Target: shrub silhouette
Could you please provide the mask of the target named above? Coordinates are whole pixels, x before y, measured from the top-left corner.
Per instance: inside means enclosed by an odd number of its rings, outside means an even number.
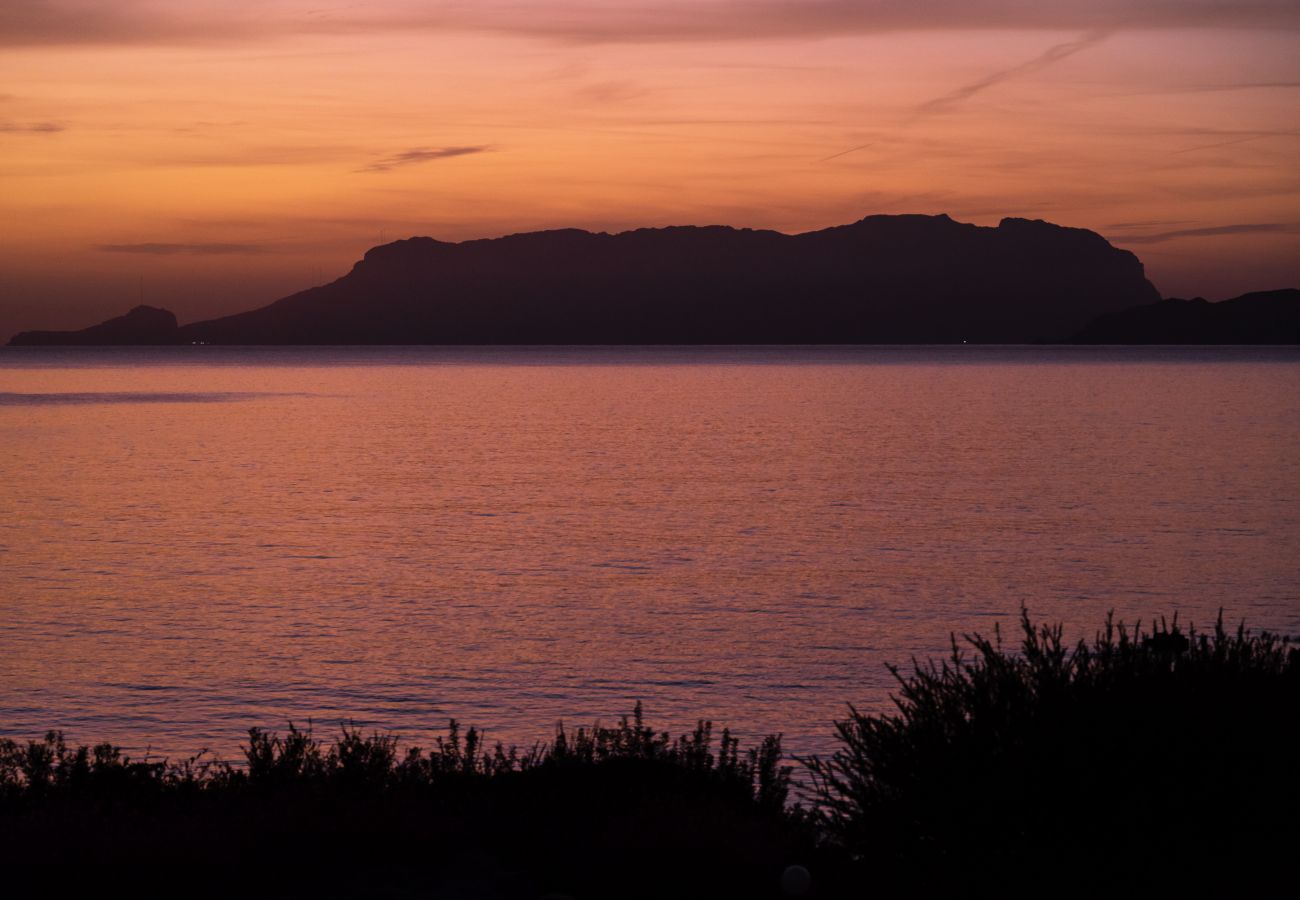
[[[1207,887],[1272,895],[1300,832],[1295,815],[1300,803],[1300,652],[1274,635],[1224,631],[1222,616],[1208,635],[1163,620],[1148,631],[1116,625],[1111,616],[1093,640],[1067,646],[1061,627],[1035,626],[1022,609],[1020,653],[1005,652],[1000,636],[955,638],[947,661],[917,665],[909,676],[891,667],[899,685],[893,714],[868,715],[854,708],[835,726],[840,747],[833,755],[806,760],[823,832],[874,876],[897,890],[968,888],[979,872],[1017,894],[1036,884],[1067,895],[1199,892]]]

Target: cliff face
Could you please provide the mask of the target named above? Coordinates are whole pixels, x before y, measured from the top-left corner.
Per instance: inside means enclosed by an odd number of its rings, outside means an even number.
[[[1102,316],[1092,322],[1074,337],[1073,343],[1085,344],[1300,344],[1300,290],[1289,289],[1251,293],[1234,299],[1211,303],[1201,298],[1191,300],[1169,299]]]
[[[1096,233],[1020,219],[1005,219],[996,229],[958,223],[945,216],[872,216],[850,225],[797,235],[717,227],[676,227],[609,234],[563,229],[453,244],[419,237],[373,248],[339,281],[287,297],[261,309],[179,328],[178,341],[230,344],[791,343],[1023,342],[1067,339],[1096,316],[1160,299],[1135,255],[1112,247]]]

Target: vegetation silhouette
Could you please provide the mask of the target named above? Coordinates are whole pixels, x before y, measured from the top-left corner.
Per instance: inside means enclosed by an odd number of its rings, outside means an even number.
[[[684,896],[779,896],[782,868],[820,855],[809,819],[787,808],[792,766],[783,764],[780,736],[770,736],[745,753],[728,730],[715,737],[711,723],[701,721],[692,733],[672,738],[645,725],[640,705],[614,727],[558,728],[552,742],[524,749],[486,744],[482,732],[453,723],[431,748],[400,748],[395,736],[345,727],[330,745],[292,724],[284,735],[251,728],[242,766],[202,757],[172,762],[131,760],[110,744],[71,748],[56,731],[35,742],[0,741],[0,863],[12,877],[36,877],[57,866],[62,887],[72,872],[94,873],[87,884],[166,890],[180,878],[188,895],[218,896],[244,890],[249,879],[287,896],[332,896],[344,886],[365,896],[478,897],[655,897],[674,884]]]
[[[640,707],[613,727],[558,728],[551,742],[522,749],[487,743],[481,732],[452,725],[430,748],[402,748],[394,736],[346,726],[331,744],[292,724],[284,735],[251,729],[240,766],[202,756],[179,761],[130,759],[111,744],[71,747],[57,731],[37,741],[0,740],[0,863],[13,887],[34,880],[68,891],[79,886],[214,896],[257,889],[287,896],[492,897],[779,897],[796,887],[810,897],[923,896],[988,887],[1006,895],[1289,895],[1295,874],[1282,868],[1299,836],[1300,652],[1283,637],[1224,629],[1222,617],[1208,634],[1167,622],[1131,630],[1109,618],[1093,640],[1067,645],[1061,626],[1035,626],[1024,611],[1019,652],[1003,648],[1001,636],[953,638],[950,658],[899,672],[895,712],[868,714],[853,708],[835,727],[840,749],[790,765],[775,734],[745,752],[725,729],[717,740],[708,721],[676,739],[645,725]]]
[[[1200,895],[1208,888],[1222,896],[1287,896],[1296,886],[1294,873],[1281,870],[1300,838],[1300,767],[1300,652],[1282,637],[1225,631],[1221,615],[1209,634],[1162,620],[1148,630],[1116,624],[1111,616],[1093,640],[1067,645],[1061,627],[1035,626],[1022,609],[1020,653],[1004,651],[1000,636],[954,638],[949,659],[916,666],[909,676],[892,669],[900,685],[893,714],[869,715],[854,709],[835,726],[841,749],[806,761],[823,834],[895,890],[967,890],[981,880],[1018,894],[1035,885],[1056,895]]]

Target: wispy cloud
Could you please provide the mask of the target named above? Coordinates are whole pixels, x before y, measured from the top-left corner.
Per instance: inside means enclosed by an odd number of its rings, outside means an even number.
[[[153,255],[163,256],[189,254],[194,255],[250,255],[268,252],[267,248],[261,245],[242,243],[168,243],[146,242],[144,243],[110,244],[97,245],[96,250],[111,253]]]
[[[110,4],[71,0],[6,0],[0,7],[0,45],[19,46],[100,44],[131,44],[173,40],[190,42],[201,39],[203,16],[170,14],[153,4],[136,0],[123,0]],[[209,35],[233,36],[228,23],[223,27],[210,31]]]
[[[365,21],[372,27],[436,28],[499,32],[582,43],[637,43],[806,38],[922,30],[988,30],[993,29],[1094,30],[1218,27],[1251,28],[1300,28],[1300,5],[1291,0],[1040,0],[804,0],[640,0],[572,0],[546,5],[545,10],[507,0],[478,0],[474,3],[389,5],[390,16],[371,14]]]
[[[1188,220],[1157,220],[1153,221],[1126,222],[1114,223],[1104,226],[1107,231],[1124,231],[1138,229],[1157,227],[1166,227],[1187,224]]]
[[[387,156],[373,162],[359,170],[363,172],[380,173],[391,171],[396,168],[444,159],[487,152],[491,149],[487,146],[450,146],[439,148],[415,148]]]
[[[0,44],[12,46],[101,43],[207,43],[291,34],[355,34],[384,31],[463,31],[499,33],[583,43],[640,43],[801,38],[914,30],[995,29],[1092,30],[1178,28],[1300,29],[1300,5],[1293,0],[942,0],[652,0],[628,3],[609,0],[565,0],[540,7],[511,0],[485,0],[430,3],[425,0],[378,0],[368,4],[330,5],[314,0],[229,0],[221,5],[172,0],[7,0],[0,7]]]
[[[1215,149],[1270,138],[1289,138],[1300,137],[1300,131],[1271,130],[1231,133],[1238,135],[1210,143],[1196,145],[1171,152],[1174,155],[1184,154],[1198,151]],[[1204,132],[1224,134],[1224,132]]]
[[[0,133],[52,134],[59,133],[66,130],[64,125],[54,122],[43,122],[21,123],[10,121],[0,121]]]
[[[1117,94],[1121,96],[1164,94],[1181,94],[1214,93],[1269,90],[1287,90],[1300,88],[1300,81],[1262,81],[1260,82],[1230,82],[1177,85],[1173,84],[1159,87],[1124,91]]]
[[[574,97],[580,102],[593,105],[621,105],[640,98],[648,94],[647,89],[636,83],[628,80],[607,80],[581,86],[574,91]]]
[[[1119,244],[1156,244],[1178,239],[1221,236],[1228,235],[1278,233],[1300,233],[1300,225],[1280,223],[1263,223],[1261,224],[1237,224],[1167,231],[1152,234],[1117,237],[1112,239]]]

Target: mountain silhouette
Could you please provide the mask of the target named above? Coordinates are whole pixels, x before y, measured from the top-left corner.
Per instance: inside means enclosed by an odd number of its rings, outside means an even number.
[[[454,243],[419,237],[374,247],[344,277],[248,312],[176,328],[173,343],[250,344],[457,344],[1008,343],[1067,340],[1097,316],[1160,300],[1136,255],[1113,247],[1095,232],[1011,217],[992,228],[959,223],[945,215],[870,216],[852,224],[796,235],[721,226],[643,229],[614,234],[565,229]],[[115,321],[80,332],[28,332],[14,337],[13,344],[122,343]],[[123,319],[140,318],[142,343],[163,342],[138,308]]]
[[[175,315],[169,311],[141,304],[124,315],[78,331],[29,331],[18,334],[10,341],[10,345],[79,345],[92,346],[115,345],[166,345],[179,343],[179,328]]]
[[[1237,298],[1212,303],[1200,297],[1191,300],[1169,299],[1100,316],[1073,337],[1073,343],[1086,344],[1300,344],[1300,290],[1286,289],[1273,291],[1249,293]]]

